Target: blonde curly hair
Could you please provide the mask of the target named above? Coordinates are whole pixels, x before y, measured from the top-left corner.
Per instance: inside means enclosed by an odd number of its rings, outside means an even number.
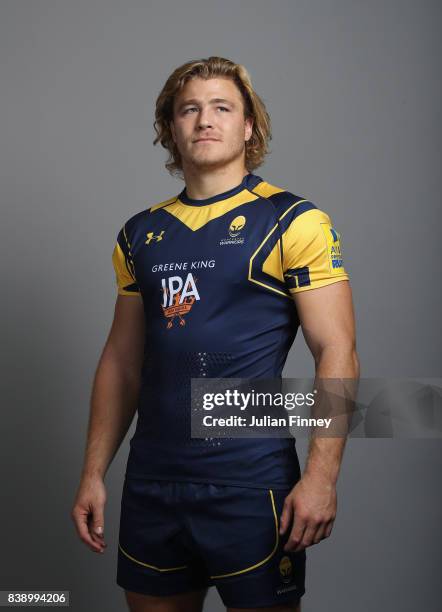
[[[263,102],[254,90],[247,70],[244,66],[222,57],[212,56],[208,58],[188,62],[176,68],[168,78],[156,101],[155,120],[153,125],[157,136],[153,142],[155,146],[158,142],[170,153],[165,165],[171,175],[182,177],[182,163],[181,156],[172,137],[170,123],[173,119],[174,98],[184,86],[187,81],[195,77],[206,79],[218,77],[226,77],[232,79],[242,95],[244,106],[244,116],[253,118],[252,136],[245,144],[245,163],[247,170],[251,172],[263,164],[265,156],[269,151],[268,144],[271,139],[271,130],[270,117]]]

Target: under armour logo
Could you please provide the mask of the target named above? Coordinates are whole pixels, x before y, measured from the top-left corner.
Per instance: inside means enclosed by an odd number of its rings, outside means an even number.
[[[156,240],[158,242],[162,240],[163,238],[164,230],[162,230],[159,235],[154,235],[154,233],[152,232],[148,232],[147,235],[147,239],[145,243],[146,244],[150,244],[152,240]]]

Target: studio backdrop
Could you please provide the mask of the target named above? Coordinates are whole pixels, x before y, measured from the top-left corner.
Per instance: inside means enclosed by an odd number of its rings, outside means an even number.
[[[184,184],[165,170],[166,150],[153,146],[154,102],[169,73],[185,61],[219,55],[245,65],[272,118],[271,152],[256,174],[310,200],[330,215],[341,234],[344,262],[351,279],[357,322],[357,343],[362,378],[430,382],[433,390],[441,387],[440,182],[440,107],[441,6],[437,1],[287,0],[198,1],[100,0],[2,0],[0,4],[0,156],[2,227],[2,403],[0,559],[0,590],[69,590],[71,610],[117,612],[125,609],[123,592],[115,583],[121,489],[133,423],[106,477],[107,495],[105,531],[108,547],[104,555],[95,555],[77,538],[70,516],[83,459],[92,380],[112,319],[117,290],[111,258],[117,232],[128,217],[182,191]],[[303,610],[434,612],[440,609],[441,439],[435,428],[433,436],[349,438],[338,484],[338,513],[331,537],[307,550],[307,576]],[[284,371],[286,377],[312,377],[315,371],[312,358],[299,331]],[[204,610],[216,612],[224,609],[215,590],[210,590]],[[303,467],[307,439],[296,442]]]

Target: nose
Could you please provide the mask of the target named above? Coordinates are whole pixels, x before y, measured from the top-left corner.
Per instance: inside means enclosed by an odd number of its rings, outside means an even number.
[[[208,127],[212,127],[212,122],[210,116],[210,109],[208,108],[203,108],[200,113],[199,117],[198,126],[201,129],[205,129]]]

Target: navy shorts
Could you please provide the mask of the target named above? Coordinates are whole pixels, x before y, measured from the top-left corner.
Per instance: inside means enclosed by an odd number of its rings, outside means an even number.
[[[216,586],[225,607],[260,607],[298,601],[305,591],[305,550],[295,553],[282,550],[290,532],[279,536],[279,520],[285,498],[291,489],[259,489],[189,482],[156,481],[126,476],[122,493],[118,556],[117,584],[126,590],[156,596],[167,596]]]

